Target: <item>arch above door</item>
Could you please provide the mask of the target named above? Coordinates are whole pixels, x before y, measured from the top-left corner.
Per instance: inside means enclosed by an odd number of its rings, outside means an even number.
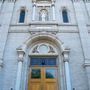
[[[43,33],[39,33],[31,35],[24,43],[17,48],[17,50],[21,50],[25,52],[26,52],[27,48],[31,45],[36,42],[44,40],[42,41],[46,41],[54,43],[54,45],[55,45],[59,48],[61,53],[63,53],[63,51],[66,50],[64,49],[68,47],[65,47],[63,43],[56,35],[45,32]]]
[[[37,56],[36,52],[40,52],[40,50],[42,47],[47,48],[48,48],[47,52],[51,51],[50,50],[50,48],[52,52],[51,52],[47,54],[46,55],[46,56],[50,54],[51,53],[50,57],[51,56],[52,56],[56,54],[57,56],[58,54],[58,61],[61,61],[57,63],[61,65],[60,66],[59,68],[61,69],[58,69],[60,73],[59,73],[61,76],[62,77],[60,81],[59,79],[60,83],[60,88],[63,88],[60,90],[66,90],[64,88],[66,87],[65,84],[66,86],[65,81],[65,77],[63,77],[63,74],[65,74],[64,69],[64,64],[63,66],[64,62],[63,64],[64,59],[63,61],[63,55],[66,59],[67,61],[69,51],[70,49],[66,47],[64,47],[64,45],[60,39],[55,35],[48,33],[44,33],[46,32],[42,33],[39,33],[31,35],[22,45],[17,48],[17,52],[24,52],[24,53],[29,55],[30,56],[31,55],[32,57],[31,53],[32,55],[32,51],[33,51],[33,56],[35,53]],[[46,51],[42,54],[45,55]],[[34,49],[32,50],[32,47]],[[40,55],[40,54],[41,53],[37,54]],[[28,53],[26,52],[29,51]]]

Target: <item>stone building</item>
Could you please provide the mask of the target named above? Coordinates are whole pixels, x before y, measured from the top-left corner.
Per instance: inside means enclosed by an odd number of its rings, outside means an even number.
[[[90,0],[15,0],[0,0],[0,90],[90,90],[90,34]]]

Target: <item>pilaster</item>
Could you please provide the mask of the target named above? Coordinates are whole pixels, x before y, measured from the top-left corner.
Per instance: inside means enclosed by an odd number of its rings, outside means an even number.
[[[85,18],[86,18],[84,14],[85,12],[83,11],[86,11],[82,9],[86,9],[84,7],[83,1],[78,1],[80,2],[75,2],[73,3],[76,15],[76,18],[78,26],[79,34],[82,47],[84,56],[85,59],[89,59],[90,58],[89,51],[90,51],[89,46],[89,41],[88,34],[87,23]]]
[[[22,68],[24,57],[25,52],[23,50],[19,49],[18,51],[17,49],[18,57],[18,61],[17,74],[15,87],[15,90],[20,90],[21,82],[22,70]]]
[[[55,1],[52,1],[52,10],[53,20],[56,20],[55,13]]]
[[[8,35],[9,25],[10,27],[11,19],[12,15],[14,6],[14,2],[4,2],[1,7],[0,16],[0,25],[1,23],[0,32],[0,74],[1,72],[0,77],[0,83],[1,81],[0,86],[0,90],[2,90],[3,84],[3,69],[4,67],[3,64],[4,66],[3,61],[4,57],[2,56],[4,56],[4,52],[7,39]],[[2,67],[3,67],[3,68],[2,69]]]
[[[10,3],[7,2],[2,5],[2,6],[0,18],[1,22],[0,33],[0,62],[4,63],[3,62],[3,58],[5,46],[7,40],[8,32],[11,21],[13,11],[14,7],[14,3],[12,3],[14,2]],[[2,66],[1,64],[0,66]]]
[[[89,64],[90,60],[90,54],[89,56],[90,53],[89,40],[90,42],[89,37],[87,26],[87,20],[88,22],[87,17],[86,13],[88,12],[86,12],[85,3],[82,1],[84,0],[79,0],[81,1],[73,2],[73,3],[76,15],[76,18],[78,26],[80,40],[83,53],[84,59],[85,60],[84,63],[85,61],[84,65],[85,65],[88,78],[87,80],[89,81],[89,90],[90,90],[90,69],[89,71],[90,67]],[[89,62],[87,62],[88,60]]]
[[[65,48],[63,52],[63,57],[65,68],[65,73],[66,79],[65,77],[66,81],[66,90],[72,90],[71,82],[71,78],[69,65],[69,55],[70,49],[69,48]]]
[[[35,16],[36,10],[36,4],[37,3],[33,2],[33,11],[32,20],[35,20]]]
[[[90,58],[89,60],[85,60],[85,62],[84,66],[86,70],[88,82],[89,90],[90,90]]]

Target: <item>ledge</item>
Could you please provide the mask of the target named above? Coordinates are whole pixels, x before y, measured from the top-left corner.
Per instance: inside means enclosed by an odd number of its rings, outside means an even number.
[[[10,27],[9,33],[29,33],[27,32],[31,33],[44,32],[58,33],[56,32],[63,33],[79,33],[77,26],[77,24],[73,23],[74,24],[70,23],[62,23],[54,21],[53,22],[51,21],[42,22],[40,21],[32,21],[32,22],[27,24],[23,23],[11,24]]]
[[[64,26],[77,26],[77,24],[75,23],[62,23],[55,21],[44,21],[46,22],[38,21],[33,21],[29,23],[19,23],[9,25],[11,26],[25,26],[38,25],[51,25]]]
[[[29,23],[29,25],[58,25],[58,22],[54,21],[44,21],[46,22],[40,21],[31,21],[33,22]]]
[[[24,24],[26,23],[22,24],[24,23],[20,24],[22,23],[18,24],[11,24],[10,28],[9,33],[29,33],[27,32],[31,33],[44,32],[48,32],[55,33],[59,32],[60,33],[79,33],[78,29],[76,24],[67,23],[61,24],[57,22],[50,22],[52,21],[46,22],[42,22],[44,23],[36,21],[34,22],[33,22],[29,24]]]
[[[90,59],[86,59],[84,63],[84,67],[90,66]]]

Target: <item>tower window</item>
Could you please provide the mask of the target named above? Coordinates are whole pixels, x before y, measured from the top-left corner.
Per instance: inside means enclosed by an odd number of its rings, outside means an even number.
[[[69,22],[68,17],[68,15],[67,10],[63,10],[62,13],[63,21],[64,23],[68,23]]]
[[[25,17],[25,10],[21,10],[19,19],[19,23],[24,23]]]

